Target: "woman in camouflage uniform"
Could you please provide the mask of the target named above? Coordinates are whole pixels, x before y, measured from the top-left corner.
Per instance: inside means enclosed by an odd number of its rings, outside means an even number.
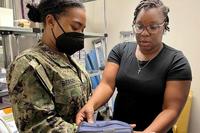
[[[70,56],[84,47],[84,36],[83,32],[86,22],[85,10],[83,4],[77,0],[41,0],[38,6],[29,4],[27,6],[29,9],[28,17],[34,22],[44,22],[44,33],[41,42],[35,47],[27,50],[20,54],[12,63],[8,71],[7,78],[9,93],[12,105],[13,112],[16,124],[19,132],[53,132],[72,133],[76,132],[75,118],[76,114],[87,101],[90,93],[90,84],[89,79],[86,73]]]

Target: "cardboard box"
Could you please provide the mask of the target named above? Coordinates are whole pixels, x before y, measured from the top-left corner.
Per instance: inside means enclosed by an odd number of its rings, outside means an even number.
[[[1,12],[0,19],[0,26],[7,27],[13,27],[14,26],[14,22],[13,9],[5,8],[0,7],[0,14]]]

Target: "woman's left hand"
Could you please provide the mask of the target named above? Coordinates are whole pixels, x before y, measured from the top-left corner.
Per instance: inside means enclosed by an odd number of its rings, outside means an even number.
[[[152,132],[140,131],[135,131],[132,133],[155,133],[157,132]]]
[[[136,126],[136,124],[130,124],[130,126],[134,129]],[[134,133],[134,131],[132,132]]]
[[[134,128],[136,127],[136,124],[130,124],[131,127]]]

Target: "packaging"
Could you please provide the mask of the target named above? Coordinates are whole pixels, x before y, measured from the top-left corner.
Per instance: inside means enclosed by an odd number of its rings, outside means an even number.
[[[82,122],[78,128],[78,133],[133,133],[133,129],[132,128],[129,124],[121,121],[113,120],[109,120],[111,121],[97,121],[94,123],[92,123]]]
[[[1,12],[0,19],[0,26],[5,27],[13,27],[14,26],[14,22],[13,9],[5,8],[0,7],[0,14]]]
[[[18,133],[18,132],[14,119],[12,111],[12,108],[7,108],[0,110],[0,133]]]

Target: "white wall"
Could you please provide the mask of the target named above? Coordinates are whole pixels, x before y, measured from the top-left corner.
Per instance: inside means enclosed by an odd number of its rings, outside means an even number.
[[[199,34],[200,26],[200,14],[198,13],[200,8],[200,0],[162,0],[170,9],[170,25],[171,31],[165,34],[163,41],[169,45],[178,49],[182,50],[189,61],[191,65],[193,74],[192,88],[193,94],[193,99],[191,116],[189,133],[198,133],[200,130],[200,119],[199,115],[200,109],[200,87],[199,83],[200,79],[200,63],[199,63],[200,53],[199,48],[200,50],[200,32]],[[108,51],[110,51],[113,46],[120,42],[120,38],[119,31],[131,30],[131,26],[133,17],[134,10],[139,1],[140,0],[106,0],[106,2],[108,25],[107,31],[109,35],[108,40]],[[88,24],[87,26],[89,31],[104,32],[103,15],[103,0],[97,0],[97,1],[86,4],[88,17]]]

